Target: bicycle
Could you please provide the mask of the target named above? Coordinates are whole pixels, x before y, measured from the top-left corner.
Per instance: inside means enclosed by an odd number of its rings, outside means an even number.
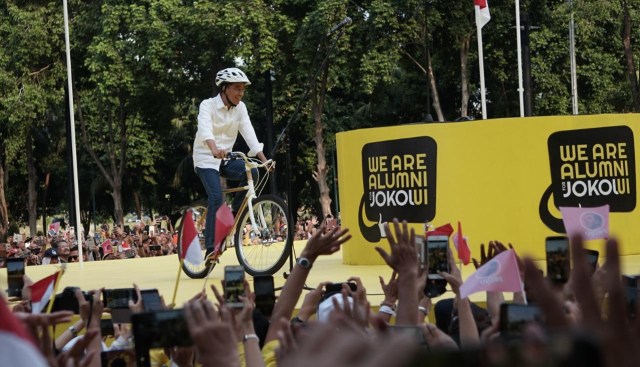
[[[227,248],[235,247],[238,260],[248,274],[253,276],[272,275],[282,267],[289,256],[293,243],[293,238],[290,234],[290,227],[288,223],[289,213],[284,200],[274,195],[269,194],[261,195],[262,191],[267,184],[271,168],[274,163],[271,159],[263,164],[258,159],[247,157],[243,152],[230,152],[226,159],[243,159],[248,182],[246,186],[223,189],[223,195],[246,191],[245,197],[236,217],[231,231],[222,242],[215,258],[210,257],[201,266],[195,266],[187,261],[183,262],[182,270],[191,278],[197,279],[206,277],[219,261],[217,261]],[[206,215],[206,202],[192,205],[196,228],[201,234]],[[251,173],[252,168],[263,168],[266,172],[255,184]],[[200,236],[201,249],[204,253],[204,239]],[[178,247],[179,253],[182,248]]]

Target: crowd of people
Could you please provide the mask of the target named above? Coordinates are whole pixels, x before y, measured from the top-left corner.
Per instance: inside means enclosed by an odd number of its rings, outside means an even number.
[[[336,289],[323,282],[305,295],[296,315],[295,307],[304,290],[307,278],[318,258],[338,251],[351,237],[348,229],[337,227],[316,231],[308,240],[274,305],[271,315],[267,317],[255,309],[255,295],[245,280],[241,308],[226,306],[224,292],[212,285],[213,298],[203,291],[181,306],[186,338],[169,338],[183,329],[176,324],[163,330],[154,339],[166,341],[160,348],[141,351],[142,346],[158,346],[148,340],[137,340],[130,324],[114,324],[115,341],[109,346],[103,343],[100,321],[108,311],[100,297],[87,297],[76,290],[80,318],[52,342],[50,326],[71,322],[71,313],[66,311],[43,314],[30,314],[28,289],[23,294],[23,301],[13,305],[12,313],[7,314],[5,301],[0,299],[0,320],[14,319],[29,341],[22,342],[33,351],[23,365],[7,343],[0,342],[0,366],[99,366],[102,356],[117,350],[120,365],[191,366],[307,366],[312,367],[373,366],[636,366],[640,360],[640,319],[635,318],[637,305],[630,303],[622,279],[617,241],[611,238],[606,244],[606,261],[593,273],[587,263],[580,238],[573,238],[571,242],[572,267],[569,281],[561,286],[547,281],[531,259],[520,260],[521,278],[527,293],[516,293],[506,302],[501,292],[486,292],[486,304],[481,307],[460,296],[461,276],[449,249],[450,272],[439,273],[447,282],[454,298],[440,300],[434,305],[424,292],[428,269],[421,268],[414,232],[404,223],[395,222],[385,228],[391,251],[375,248],[389,267],[389,274],[380,274],[380,286],[385,298],[380,305],[371,305],[365,288],[357,276],[347,280]],[[506,332],[500,311],[502,303],[535,305],[543,316],[523,326],[517,338]],[[506,249],[500,242],[492,242],[474,264],[481,266]],[[128,303],[132,313],[142,312],[145,307],[136,286],[137,301]],[[88,293],[99,294],[101,290],[93,290]]]
[[[50,233],[46,236],[27,237],[23,235],[9,236],[6,243],[0,243],[0,267],[5,267],[4,258],[24,258],[27,265],[40,265],[79,262],[80,250],[84,261],[98,261],[145,257],[163,256],[177,253],[177,233],[168,221],[168,228],[154,227],[154,231],[149,231],[150,226],[145,226],[141,221],[132,227],[116,225],[111,228],[106,224],[100,225],[100,232],[88,239],[80,241],[83,248],[79,248],[77,238],[72,230],[62,230]]]

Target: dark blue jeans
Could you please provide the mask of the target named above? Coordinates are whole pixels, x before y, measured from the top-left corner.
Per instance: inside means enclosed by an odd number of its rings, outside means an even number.
[[[196,172],[202,182],[208,197],[206,221],[205,226],[205,245],[208,253],[214,250],[215,226],[216,213],[223,201],[222,189],[220,183],[220,176],[224,177],[231,181],[227,183],[233,187],[243,186],[247,184],[247,179],[244,161],[240,160],[224,161],[220,171],[213,169],[196,167]],[[247,192],[242,191],[235,194],[232,204],[232,210],[234,213],[238,211]],[[252,174],[255,181],[258,177],[258,169],[252,169]]]

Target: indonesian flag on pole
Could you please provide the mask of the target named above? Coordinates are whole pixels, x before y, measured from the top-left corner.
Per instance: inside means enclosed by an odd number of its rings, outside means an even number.
[[[453,237],[453,242],[457,250],[458,254],[458,258],[462,261],[464,265],[468,265],[471,260],[471,256],[470,249],[467,242],[467,238],[463,236],[461,224],[462,223],[458,222],[458,231]]]
[[[204,260],[197,231],[195,225],[191,209],[186,209],[183,215],[178,243],[180,247],[179,253],[181,258],[193,265],[198,266],[202,264]]]
[[[31,285],[31,301],[32,313],[37,314],[41,313],[43,309],[52,297],[54,292],[55,286],[61,272],[59,271],[52,275],[45,278]]]
[[[488,0],[474,0],[474,5],[477,9],[479,15],[477,19],[479,23],[479,28],[481,28],[489,22],[491,18],[488,5]]]
[[[500,253],[488,262],[479,268],[468,278],[464,282],[460,288],[460,296],[462,300],[470,295],[478,292],[485,291],[512,292],[519,292],[523,291],[521,279],[515,252],[511,249]]]
[[[610,208],[608,204],[603,206],[590,208],[572,207],[560,207],[566,232],[569,237],[579,234],[584,240],[603,239],[609,238],[609,216]]]
[[[23,324],[10,310],[4,299],[0,296],[0,366],[33,367],[48,366],[42,355],[38,350],[34,339],[28,332]]]

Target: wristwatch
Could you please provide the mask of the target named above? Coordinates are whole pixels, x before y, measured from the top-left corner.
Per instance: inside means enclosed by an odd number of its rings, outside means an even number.
[[[297,259],[297,264],[301,266],[301,267],[305,269],[309,269],[312,267],[312,263],[311,262],[308,258],[302,257],[301,257]]]
[[[78,332],[74,326],[72,324],[68,329],[71,333],[74,338],[78,336]]]

